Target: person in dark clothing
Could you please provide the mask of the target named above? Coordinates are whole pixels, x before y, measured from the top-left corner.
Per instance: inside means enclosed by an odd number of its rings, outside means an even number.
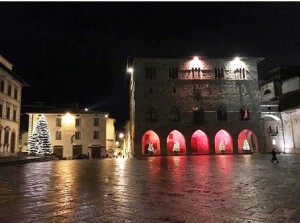
[[[273,147],[272,153],[272,157],[271,162],[276,161],[278,164],[279,162],[276,156],[276,152],[274,148]]]

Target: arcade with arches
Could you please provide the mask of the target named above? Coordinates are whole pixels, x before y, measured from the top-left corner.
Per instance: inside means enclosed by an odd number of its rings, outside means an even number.
[[[191,151],[191,155],[207,155],[211,154],[210,145],[213,145],[214,154],[234,154],[234,146],[238,154],[253,153],[258,152],[258,140],[256,134],[252,131],[248,129],[244,129],[239,132],[235,141],[236,145],[234,145],[234,141],[232,136],[227,130],[221,129],[216,132],[213,139],[210,139],[207,133],[203,130],[196,130],[187,140],[190,140]],[[186,139],[184,135],[178,130],[174,130],[170,132],[167,136],[166,141],[166,145],[161,145],[161,141],[159,136],[156,132],[152,130],[148,130],[143,134],[141,143],[142,147],[142,155],[162,155],[161,147],[166,147],[166,155],[170,156],[175,155],[186,155],[187,151]]]

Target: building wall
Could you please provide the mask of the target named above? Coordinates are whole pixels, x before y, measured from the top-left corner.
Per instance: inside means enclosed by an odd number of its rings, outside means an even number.
[[[111,137],[111,135],[114,135],[113,119],[107,119],[108,113],[94,113],[85,114],[83,113],[43,113],[48,123],[48,127],[50,132],[51,142],[53,147],[62,146],[63,150],[63,157],[68,158],[73,157],[73,146],[82,146],[82,153],[87,154],[91,152],[90,148],[94,146],[99,147],[105,147],[109,146],[109,141],[111,138],[107,138],[107,133]],[[32,135],[33,130],[36,125],[38,117],[42,114],[36,113],[29,113],[29,131],[28,138]],[[99,118],[99,126],[94,126],[94,118]],[[94,139],[94,131],[99,131],[99,139]],[[76,131],[79,131],[81,135],[80,139],[76,139],[75,134]],[[56,118],[61,118],[61,126],[57,126]],[[56,139],[56,132],[61,132],[61,139]],[[76,118],[80,119],[80,126],[75,126]]]
[[[142,156],[142,138],[146,131],[152,130],[159,135],[162,155],[166,155],[167,138],[170,132],[174,130],[178,130],[184,135],[187,149],[186,154],[191,154],[191,136],[197,130],[201,130],[205,132],[209,138],[210,152],[214,154],[214,138],[217,132],[222,129],[226,130],[231,136],[233,141],[234,152],[237,153],[237,139],[240,132],[245,129],[251,130],[258,138],[259,145],[261,141],[260,111],[258,98],[257,65],[258,58],[244,58],[237,60],[234,58],[206,58],[198,60],[194,60],[191,58],[173,59],[155,58],[134,58],[133,67],[134,71],[131,75],[131,112],[131,121],[134,144],[134,156]],[[193,111],[200,107],[204,109],[205,122],[201,124],[194,124]],[[225,106],[227,110],[227,121],[217,121],[217,110],[219,106]],[[147,121],[145,116],[148,108],[154,108],[157,115],[157,121]],[[240,109],[245,105],[250,112],[250,120],[240,120]],[[170,109],[177,108],[180,112],[180,121],[170,121]],[[155,72],[155,79],[146,79],[148,68],[154,68]],[[178,68],[178,79],[169,79],[170,71],[174,68]],[[216,80],[216,69],[223,70],[223,78]]]
[[[298,90],[300,87],[299,77],[297,75],[296,77],[290,78],[286,80],[282,81],[282,94],[288,93],[292,91]]]
[[[4,156],[15,155],[19,152],[19,143],[18,143],[20,123],[20,113],[21,105],[22,89],[23,83],[15,78],[12,74],[13,73],[12,69],[13,65],[3,57],[0,54],[0,65],[1,63],[0,72],[0,133],[0,156]],[[8,139],[5,140],[5,135],[8,134]]]

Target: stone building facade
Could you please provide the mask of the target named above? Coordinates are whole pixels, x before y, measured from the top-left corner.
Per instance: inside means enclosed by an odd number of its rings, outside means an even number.
[[[188,57],[184,58],[128,58],[128,74],[130,78],[130,119],[129,124],[132,152],[134,156],[153,155],[171,155],[178,154],[182,155],[201,154],[231,154],[259,152],[264,152],[261,146],[262,138],[261,130],[258,77],[257,70],[257,64],[263,59],[246,57],[242,58],[231,58]]]
[[[21,106],[22,90],[23,86],[28,86],[28,84],[16,74],[13,70],[13,65],[6,59],[0,55],[0,156],[6,156],[17,155],[17,151],[19,153],[18,144],[20,125],[20,116]]]
[[[264,142],[264,146],[269,153],[274,147],[278,152],[285,153],[300,153],[300,86],[300,66],[278,66],[271,69],[265,73],[260,81],[261,108]]]
[[[91,111],[87,111],[80,109],[58,109],[40,113],[42,112],[34,113],[29,113],[28,140],[29,140],[37,123],[38,118],[42,115],[46,118],[50,135],[50,139],[54,154],[61,158],[66,158],[68,159],[80,154],[89,154],[89,158],[99,158],[104,156],[109,152],[113,153],[115,140],[115,126],[114,128],[115,119],[109,118],[109,114],[105,112]]]

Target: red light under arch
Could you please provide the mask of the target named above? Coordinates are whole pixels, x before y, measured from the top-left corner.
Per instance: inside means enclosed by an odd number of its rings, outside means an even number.
[[[176,130],[174,130],[168,135],[167,140],[167,151],[168,155],[172,155],[174,154],[173,149],[174,143],[177,142],[179,143],[180,151],[179,150],[178,154],[186,154],[186,146],[185,139],[183,135],[183,134]]]
[[[208,154],[210,153],[209,146],[209,141],[207,136],[203,131],[199,130],[198,130],[194,132],[191,138],[191,144],[192,154]]]
[[[149,130],[143,135],[142,140],[142,154],[145,155],[150,155],[149,151],[148,150],[149,144],[152,143],[154,149],[153,154],[154,155],[160,155],[161,151],[160,146],[160,140],[158,136],[154,131],[150,130]]]
[[[222,129],[220,131],[219,130],[215,136],[215,153],[217,154],[221,154],[220,147],[221,142],[223,142],[225,147],[225,153],[233,153],[232,138],[228,132]]]

